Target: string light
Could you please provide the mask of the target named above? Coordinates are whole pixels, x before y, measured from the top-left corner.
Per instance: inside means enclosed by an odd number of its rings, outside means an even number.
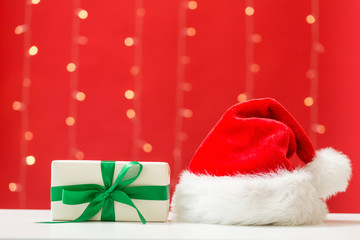
[[[306,18],[307,23],[312,24],[316,22],[314,21],[316,21],[314,16],[310,14],[310,16],[309,14]]]
[[[317,147],[317,134],[324,134],[326,130],[325,126],[318,123],[318,90],[319,76],[318,72],[319,58],[319,53],[324,52],[324,48],[319,41],[319,25],[318,21],[319,11],[319,0],[311,0],[311,13],[306,18],[306,22],[311,25],[311,38],[310,61],[310,65],[309,69],[306,73],[306,77],[310,80],[310,96],[305,98],[304,103],[306,106],[310,107],[310,122],[311,130],[309,136],[315,148]]]
[[[78,101],[84,101],[86,98],[86,94],[85,93],[80,91],[76,91],[75,94],[75,99]]]
[[[86,19],[88,16],[88,12],[86,10],[82,9],[78,12],[78,17],[81,19]]]
[[[11,182],[10,184],[9,182],[9,189],[12,193],[13,192],[17,191],[17,187],[18,188],[16,183]]]
[[[187,118],[191,118],[193,116],[193,112],[189,109],[183,109],[182,112],[183,117]]]
[[[314,43],[315,47],[314,45],[316,51],[319,53],[324,53],[325,51],[325,50],[324,46],[320,43]]]
[[[73,126],[75,123],[75,118],[70,116],[68,117],[67,117],[65,121],[66,123],[66,125],[71,126]]]
[[[240,93],[242,94],[239,94],[237,98],[238,102],[242,102],[247,100],[247,95],[244,93]]]
[[[26,131],[24,135],[25,140],[30,141],[33,139],[33,133],[30,131]]]
[[[25,3],[25,10],[24,23],[21,25],[15,28],[15,34],[19,35],[23,33],[24,58],[23,62],[22,77],[22,89],[20,111],[21,109],[21,131],[20,154],[20,163],[19,184],[11,183],[10,182],[9,187],[10,191],[19,191],[19,207],[25,209],[27,201],[26,202],[27,174],[27,167],[28,165],[26,160],[28,155],[28,141],[32,139],[29,129],[29,109],[30,87],[31,83],[30,79],[31,65],[31,58],[37,54],[39,50],[37,46],[31,45],[31,37],[32,31],[31,27],[32,13],[32,5],[40,2],[39,0],[35,0],[31,1],[27,0]],[[21,189],[18,187],[21,186]]]
[[[304,99],[304,103],[306,107],[307,105],[309,107],[313,105],[314,103],[314,101],[312,97],[307,97]]]
[[[134,39],[130,37],[127,37],[126,39],[125,37],[124,44],[129,47],[134,45]]]
[[[78,36],[77,40],[78,44],[82,45],[86,45],[88,42],[88,38],[84,36]]]
[[[76,123],[78,119],[77,116],[77,106],[78,102],[83,102],[86,98],[86,94],[83,92],[78,90],[79,73],[78,69],[80,65],[79,54],[79,48],[80,44],[86,44],[88,40],[85,36],[80,36],[80,25],[82,21],[88,17],[88,12],[80,7],[80,0],[73,0],[73,11],[71,33],[71,37],[70,58],[69,62],[66,67],[66,69],[69,73],[69,83],[70,87],[68,116],[65,121],[66,125],[69,126],[68,131],[68,158],[73,159],[79,159],[77,155],[79,151],[77,147],[77,138]]]
[[[135,76],[135,75],[139,74],[139,67],[135,66],[132,66],[130,70],[131,75]]]
[[[254,18],[249,16],[253,16],[255,11],[254,6],[254,0],[246,0],[245,5],[246,3],[245,14],[245,34],[246,38],[245,57],[246,64],[245,81],[245,91],[237,96],[238,103],[244,101],[253,97],[254,79],[255,78],[254,74],[258,73],[260,70],[260,66],[254,62],[254,44],[259,43],[262,39],[261,34],[254,34]]]
[[[76,70],[76,66],[75,63],[68,63],[66,67],[67,71],[70,72],[74,72]]]
[[[191,10],[195,10],[196,9],[198,5],[196,1],[189,1],[188,4],[188,8]]]
[[[316,126],[315,131],[319,134],[325,134],[326,130],[326,127],[324,125],[320,124],[316,124]]]
[[[127,117],[130,119],[134,119],[136,115],[136,113],[134,109],[128,109],[126,112]]]
[[[134,91],[130,90],[125,91],[125,95],[124,93],[126,99],[133,99],[135,95]]]
[[[255,11],[253,7],[249,6],[245,8],[245,14],[248,16],[252,16],[253,15]]]
[[[145,143],[143,146],[143,151],[147,153],[150,153],[152,150],[152,145],[148,143]]]
[[[260,43],[262,40],[262,36],[259,34],[253,34],[252,37],[252,42],[256,43]]]
[[[77,160],[83,160],[84,158],[85,157],[83,152],[81,151],[77,151],[75,156]]]
[[[30,87],[31,83],[31,80],[28,78],[24,78],[23,81],[23,87],[26,88]]]
[[[137,16],[140,17],[144,17],[146,12],[144,8],[138,8],[136,11]]]
[[[16,27],[14,31],[14,33],[18,35],[22,34],[25,30],[25,29],[24,25],[20,25]]]
[[[308,70],[306,73],[306,77],[310,79],[312,79],[316,77],[317,75],[316,71],[311,69],[312,70]]]
[[[13,110],[18,111],[20,111],[24,109],[23,104],[22,103],[18,101],[14,101],[12,105]]]
[[[186,34],[191,37],[192,37],[196,35],[196,29],[193,27],[189,27],[188,29],[187,27]]]
[[[30,47],[28,53],[29,51],[29,55],[33,56],[37,54],[38,53],[38,49],[37,46],[32,46]]]
[[[253,73],[258,73],[260,70],[260,66],[257,64],[251,64],[250,67],[250,71]]]
[[[142,85],[143,87],[142,78],[142,68],[143,46],[142,42],[143,36],[143,32],[144,18],[146,11],[143,6],[143,0],[135,0],[135,22],[134,37],[127,37],[124,41],[125,45],[129,47],[134,45],[134,63],[130,70],[130,72],[133,77],[134,81],[134,85],[133,90],[129,90],[125,92],[125,97],[128,99],[133,99],[133,109],[128,109],[126,112],[127,117],[132,120],[133,126],[132,141],[133,139],[132,158],[134,161],[138,161],[140,158],[140,152],[142,145],[141,132],[142,131],[141,124],[142,117],[141,116],[141,107]]]
[[[197,9],[198,5],[196,1],[191,1],[183,0],[178,3],[180,3],[178,17],[178,24],[179,30],[178,30],[177,53],[177,75],[176,82],[177,80],[176,97],[176,108],[177,114],[175,114],[174,135],[175,140],[174,145],[173,154],[174,162],[173,166],[175,173],[180,172],[182,165],[182,151],[184,138],[181,137],[181,133],[183,132],[183,124],[184,118],[192,118],[193,112],[189,109],[184,109],[184,91],[191,91],[192,87],[190,83],[185,83],[185,65],[190,63],[190,59],[189,56],[186,56],[186,36],[193,37],[195,36],[197,32],[195,28],[186,26],[186,21],[187,9],[193,10]],[[176,174],[174,174],[174,181],[176,181],[175,178]]]
[[[192,89],[192,85],[189,83],[183,83],[182,86],[183,91],[190,92]]]
[[[36,160],[34,156],[30,155],[26,157],[26,164],[29,165],[34,165]]]

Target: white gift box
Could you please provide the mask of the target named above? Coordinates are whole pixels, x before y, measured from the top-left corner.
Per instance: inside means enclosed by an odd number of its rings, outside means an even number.
[[[104,186],[101,169],[101,161],[77,160],[55,160],[52,162],[51,187],[85,184],[96,184]],[[164,162],[139,162],[143,167],[142,172],[135,181],[127,186],[168,186],[170,183],[170,169],[168,164]],[[163,222],[167,220],[169,212],[169,199],[165,200],[149,200],[131,199],[137,208],[147,221],[158,221]],[[52,219],[63,221],[73,220],[79,217],[90,203],[85,203],[74,205],[69,205],[65,204],[61,201],[51,201],[51,207]],[[140,221],[137,211],[132,207],[122,203],[114,201],[115,221]],[[116,161],[114,170],[113,185],[117,176],[121,170],[128,162]],[[89,220],[101,220],[101,210]]]

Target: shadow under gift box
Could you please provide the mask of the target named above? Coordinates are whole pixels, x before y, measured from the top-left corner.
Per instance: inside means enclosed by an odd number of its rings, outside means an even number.
[[[101,161],[90,160],[54,160],[52,163],[51,187],[85,184],[96,184],[104,186],[101,167]],[[170,169],[168,163],[162,162],[138,162],[144,167],[136,180],[127,186],[129,187],[142,186],[170,186]],[[147,221],[152,221],[163,222],[167,221],[169,210],[169,198],[166,200],[149,200],[131,199],[137,208]],[[90,203],[85,203],[73,205],[64,204],[61,200],[57,201],[51,200],[51,207],[52,219],[58,221],[64,221],[73,220],[79,217]],[[137,211],[131,206],[118,202],[114,201],[115,221],[140,221]],[[115,161],[115,166],[112,184],[114,184],[116,178],[124,166],[130,162]],[[101,210],[89,220],[101,220],[101,216],[102,210]]]

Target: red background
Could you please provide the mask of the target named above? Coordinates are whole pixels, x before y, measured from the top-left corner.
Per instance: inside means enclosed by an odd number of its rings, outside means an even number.
[[[69,134],[65,119],[69,115],[70,89],[70,73],[66,71],[66,65],[71,61],[72,25],[74,12],[72,1],[44,1],[32,6],[31,43],[39,48],[38,54],[31,57],[30,79],[31,83],[28,111],[29,115],[29,128],[35,136],[28,144],[28,154],[36,156],[36,163],[31,166],[22,166],[20,149],[21,137],[21,112],[12,110],[12,102],[21,100],[23,66],[24,60],[24,36],[14,34],[15,27],[24,23],[25,1],[0,0],[0,131],[1,135],[0,208],[49,208],[50,164],[52,159],[69,159]],[[124,46],[124,38],[135,36],[135,1],[82,1],[80,7],[88,11],[89,17],[80,21],[80,35],[87,37],[89,43],[79,46],[78,89],[86,94],[86,100],[77,104],[76,145],[88,159],[132,160],[134,122],[126,117],[126,110],[133,107],[134,101],[124,98],[124,91],[134,88],[134,79],[129,70],[134,65],[134,47]],[[237,102],[237,96],[245,90],[245,0],[211,1],[199,0],[197,10],[187,10],[186,26],[197,28],[195,37],[186,37],[186,54],[191,61],[185,67],[184,80],[192,85],[191,91],[184,93],[184,107],[192,110],[193,117],[183,119],[183,131],[188,137],[183,141],[181,169],[172,169],[175,181],[180,170],[186,168],[194,152],[208,132],[228,107]],[[332,212],[360,212],[360,193],[358,137],[360,132],[358,102],[359,91],[360,33],[360,1],[322,0],[320,4],[320,40],[326,51],[319,56],[319,89],[318,94],[319,122],[326,127],[326,133],[317,136],[317,148],[331,146],[344,152],[352,159],[353,177],[348,191],[330,200],[329,207]],[[254,97],[273,97],[282,103],[295,117],[309,134],[310,130],[310,108],[304,105],[304,98],[310,95],[310,81],[304,76],[310,65],[311,25],[304,20],[311,11],[311,1],[272,0],[268,1],[255,1],[254,31],[262,36],[262,41],[255,44],[254,60],[261,67],[254,80]],[[139,99],[141,103],[141,138],[152,145],[153,151],[147,154],[139,148],[140,161],[168,161],[173,168],[174,134],[176,107],[177,54],[179,2],[163,0],[153,1],[145,0],[143,6],[145,10],[142,41],[142,93]],[[15,192],[9,191],[9,182],[19,182],[20,168],[26,168],[26,188]],[[26,204],[19,204],[19,194],[26,194]]]

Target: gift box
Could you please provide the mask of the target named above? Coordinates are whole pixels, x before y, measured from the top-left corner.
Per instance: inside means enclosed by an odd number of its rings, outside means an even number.
[[[167,220],[169,212],[170,184],[170,169],[168,164],[163,162],[143,162],[101,161],[75,160],[54,160],[52,163],[51,186],[51,205],[52,219],[59,221],[72,221],[76,222],[90,220],[113,221],[141,221],[144,223],[147,221],[158,221],[163,222]]]

